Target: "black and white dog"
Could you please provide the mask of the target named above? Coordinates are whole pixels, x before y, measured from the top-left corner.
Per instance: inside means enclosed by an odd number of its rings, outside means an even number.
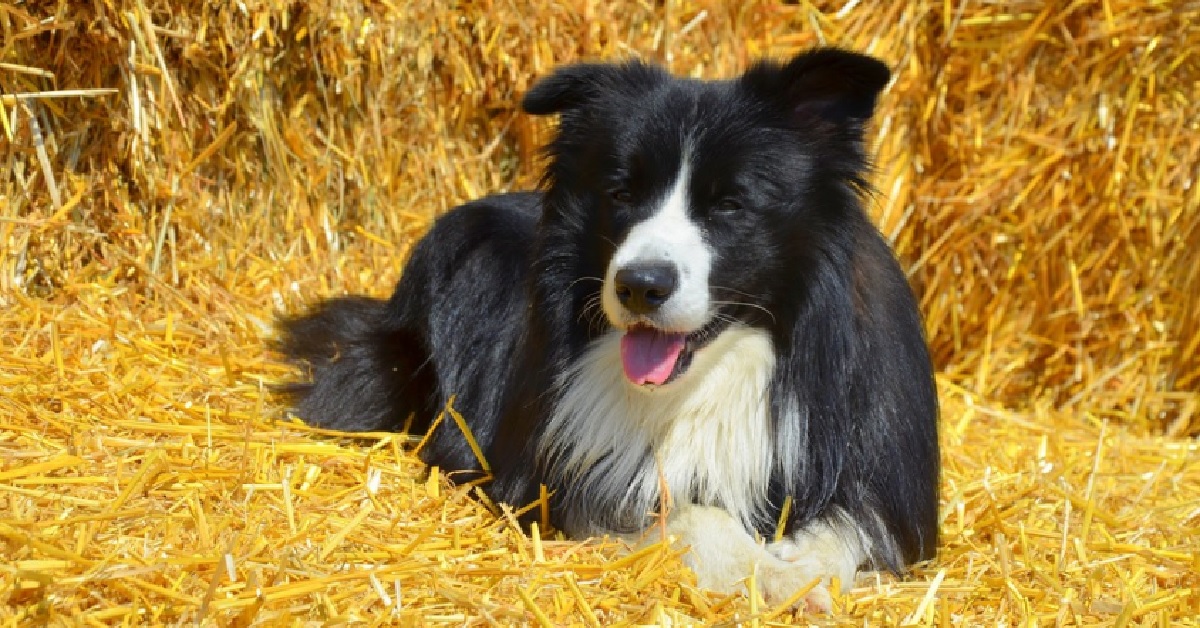
[[[458,207],[441,218],[416,246],[391,299],[337,298],[282,324],[281,350],[312,368],[313,383],[293,386],[299,416],[316,426],[351,431],[402,430],[425,432],[451,396],[491,467],[490,497],[517,506],[532,503],[547,486],[551,522],[573,538],[607,533],[635,536],[651,527],[660,508],[672,503],[665,529],[690,549],[690,563],[703,587],[730,591],[754,571],[767,600],[783,600],[814,579],[837,576],[848,585],[859,568],[899,570],[936,553],[939,459],[936,394],[922,323],[907,281],[888,245],[865,215],[860,198],[868,186],[862,134],[890,71],[876,59],[832,48],[803,53],[785,64],[762,62],[732,81],[682,80],[644,63],[568,65],[535,84],[522,101],[525,112],[561,115],[541,191],[493,196]],[[481,462],[454,420],[437,423],[421,455],[443,469],[482,473]],[[828,606],[828,591],[821,585],[809,597],[810,604]]]

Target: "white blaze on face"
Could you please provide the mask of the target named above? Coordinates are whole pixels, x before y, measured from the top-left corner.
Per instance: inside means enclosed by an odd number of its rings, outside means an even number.
[[[699,226],[688,215],[689,200],[687,191],[690,173],[689,165],[685,157],[670,189],[650,217],[634,225],[616,251],[607,269],[601,300],[605,314],[616,327],[625,328],[638,321],[639,317],[622,306],[616,294],[615,276],[618,271],[632,265],[669,263],[674,266],[678,275],[677,289],[656,312],[648,317],[651,324],[664,331],[688,333],[695,331],[708,322],[710,305],[708,280],[714,256]]]

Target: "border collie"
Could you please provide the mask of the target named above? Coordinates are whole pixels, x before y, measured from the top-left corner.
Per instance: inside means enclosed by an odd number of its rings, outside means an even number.
[[[652,529],[661,510],[667,533],[683,547],[702,587],[731,592],[753,571],[768,602],[784,601],[819,577],[807,603],[828,609],[831,577],[850,585],[858,568],[896,570],[934,555],[937,541],[939,461],[936,393],[921,318],[901,267],[861,206],[868,187],[863,132],[890,71],[876,59],[837,49],[817,49],[782,63],[761,62],[731,81],[681,79],[644,63],[570,65],[538,81],[522,100],[527,114],[560,116],[540,191],[497,195],[460,206],[441,217],[415,247],[390,301],[353,297],[328,300],[304,315],[282,321],[280,351],[311,368],[312,382],[290,386],[298,416],[317,426],[348,431],[404,430],[428,434],[423,460],[464,477],[492,475],[487,490],[492,499],[519,507],[537,501],[544,485],[551,524],[574,538],[612,533],[629,539]],[[450,420],[434,421],[452,397],[471,434]]]

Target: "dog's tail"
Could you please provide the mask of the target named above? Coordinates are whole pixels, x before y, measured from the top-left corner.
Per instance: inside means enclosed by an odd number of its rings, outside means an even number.
[[[389,329],[385,301],[363,297],[347,297],[324,301],[305,314],[280,320],[276,348],[290,359],[309,367],[311,378],[309,382],[286,384],[280,390],[291,397],[295,412],[308,424],[323,428],[356,432],[401,430],[412,415],[419,424],[410,426],[414,431],[423,428],[426,406],[435,400],[427,354],[410,332]]]

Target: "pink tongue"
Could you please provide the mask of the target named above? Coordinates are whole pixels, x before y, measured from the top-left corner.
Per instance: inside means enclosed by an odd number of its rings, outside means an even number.
[[[676,333],[665,333],[650,329],[638,327],[628,330],[621,340],[621,354],[624,370],[628,379],[635,384],[663,384],[671,375],[684,348],[686,335]]]

